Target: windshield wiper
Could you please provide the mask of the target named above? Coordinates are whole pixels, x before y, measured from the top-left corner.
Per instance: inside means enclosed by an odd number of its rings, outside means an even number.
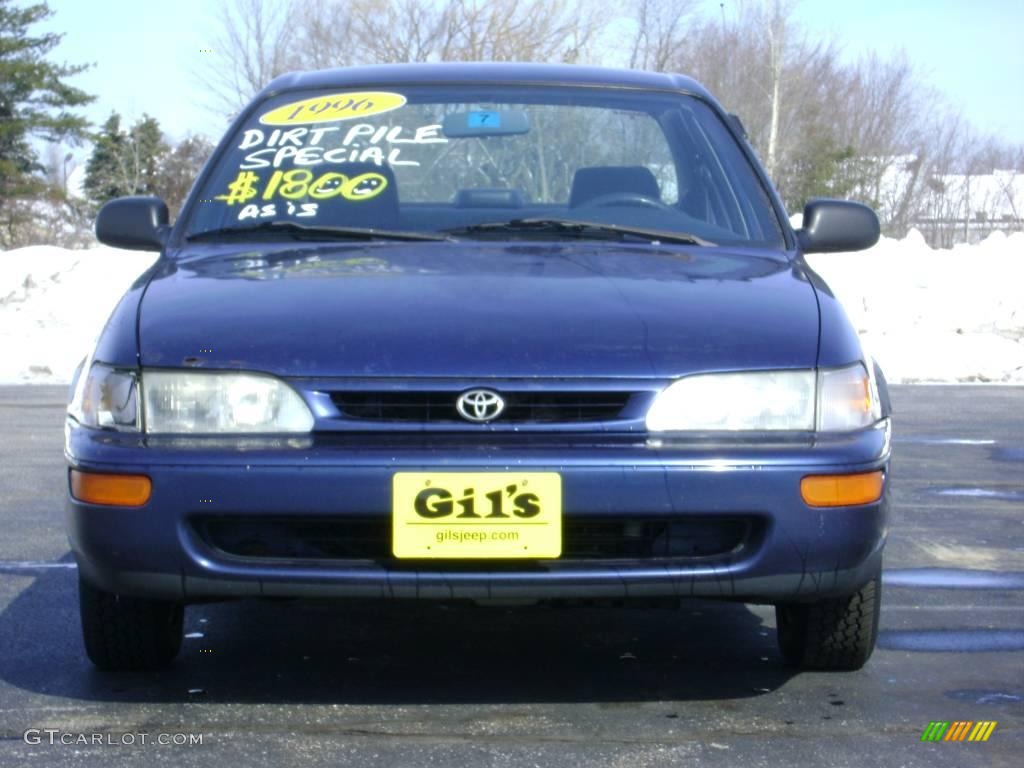
[[[520,232],[557,234],[573,237],[586,237],[598,234],[640,237],[651,242],[682,243],[714,248],[716,244],[690,233],[672,231],[560,218],[524,218],[498,222],[486,222],[447,229],[441,231],[453,235],[462,235],[480,233]]]
[[[405,241],[449,241],[454,239],[451,235],[406,231],[399,231],[368,228],[320,226],[305,225],[289,221],[269,221],[250,226],[217,228],[186,236],[189,241],[222,237],[245,237],[255,233],[268,232],[290,234],[297,237],[307,237],[313,239],[375,239]]]

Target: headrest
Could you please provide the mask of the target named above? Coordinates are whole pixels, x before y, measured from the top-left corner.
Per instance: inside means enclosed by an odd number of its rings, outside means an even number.
[[[661,199],[659,186],[652,172],[644,166],[597,166],[578,169],[574,174],[569,201],[569,208],[578,207],[595,198],[605,195],[617,193],[638,194],[657,200]]]

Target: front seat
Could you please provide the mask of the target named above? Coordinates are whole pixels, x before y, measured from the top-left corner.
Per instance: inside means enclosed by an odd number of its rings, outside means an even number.
[[[569,208],[576,208],[604,195],[615,194],[638,194],[660,202],[661,198],[659,186],[652,172],[644,166],[596,166],[581,168],[574,173],[569,200]]]

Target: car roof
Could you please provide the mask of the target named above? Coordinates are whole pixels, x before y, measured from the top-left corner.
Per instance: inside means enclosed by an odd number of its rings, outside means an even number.
[[[706,90],[697,82],[681,75],[634,70],[561,64],[447,62],[449,63],[386,64],[289,73],[276,78],[261,91],[260,97],[287,90],[326,87],[369,87],[442,83],[488,84],[525,84],[621,87],[660,90],[686,91],[713,101]]]

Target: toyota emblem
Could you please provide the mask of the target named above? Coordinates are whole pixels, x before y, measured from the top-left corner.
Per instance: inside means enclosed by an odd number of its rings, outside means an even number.
[[[497,418],[505,410],[505,401],[501,396],[492,390],[482,389],[472,389],[461,394],[457,399],[456,408],[460,415],[466,420],[477,423],[489,422]]]

